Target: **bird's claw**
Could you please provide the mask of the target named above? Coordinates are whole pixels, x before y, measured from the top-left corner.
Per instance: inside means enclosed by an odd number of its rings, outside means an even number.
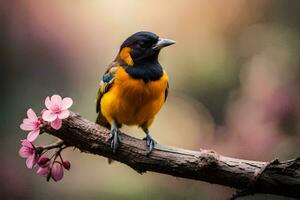
[[[149,135],[148,135],[144,138],[142,139],[146,141],[146,144],[149,148],[149,152],[146,154],[149,155],[153,150],[153,149],[155,146],[157,142]]]
[[[111,148],[112,148],[114,153],[115,153],[118,147],[120,142],[121,142],[119,135],[119,133],[118,129],[112,129],[111,132],[110,139],[112,140],[111,143]]]

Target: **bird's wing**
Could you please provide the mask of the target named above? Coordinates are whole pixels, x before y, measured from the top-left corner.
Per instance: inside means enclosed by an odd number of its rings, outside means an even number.
[[[100,82],[98,91],[97,95],[96,104],[96,112],[99,113],[101,109],[100,104],[101,99],[104,94],[109,90],[113,83],[115,78],[115,74],[119,67],[120,67],[119,63],[115,62],[113,62],[108,68],[104,75],[103,76]]]

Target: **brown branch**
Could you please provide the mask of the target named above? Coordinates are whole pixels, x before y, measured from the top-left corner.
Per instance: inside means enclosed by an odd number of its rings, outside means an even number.
[[[241,190],[243,195],[247,194],[262,193],[281,195],[286,196],[300,198],[300,158],[280,162],[276,160],[270,163],[238,159],[223,156],[207,150],[193,151],[165,146],[158,144],[151,154],[147,155],[148,150],[144,141],[134,138],[122,133],[120,135],[121,139],[121,143],[115,154],[110,147],[109,134],[109,130],[89,121],[72,112],[70,117],[63,121],[63,125],[61,129],[57,131],[48,127],[44,128],[46,132],[63,140],[67,145],[76,147],[82,151],[99,155],[116,160],[129,166],[140,173],[148,171],[171,175],[179,177],[203,181],[235,188]]]

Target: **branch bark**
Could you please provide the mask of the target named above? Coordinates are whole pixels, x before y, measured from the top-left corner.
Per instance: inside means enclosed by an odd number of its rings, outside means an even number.
[[[116,160],[129,166],[140,173],[150,171],[185,178],[203,181],[235,188],[243,191],[247,191],[247,194],[261,193],[281,195],[291,197],[300,198],[300,158],[280,162],[276,160],[271,163],[239,159],[223,156],[211,151],[204,150],[198,151],[194,151],[176,148],[158,144],[150,155],[147,155],[148,150],[144,141],[134,138],[122,133],[120,135],[121,139],[121,143],[115,154],[110,147],[109,135],[110,131],[107,129],[89,121],[83,118],[78,114],[71,112],[70,118],[63,120],[63,127],[57,131],[47,126],[44,131],[63,140],[67,145],[76,147],[84,152],[95,154]]]

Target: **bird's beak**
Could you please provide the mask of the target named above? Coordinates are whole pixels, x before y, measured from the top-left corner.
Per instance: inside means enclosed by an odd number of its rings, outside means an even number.
[[[154,45],[152,49],[155,50],[159,50],[165,47],[172,45],[176,43],[176,41],[169,39],[159,38],[158,42]]]

